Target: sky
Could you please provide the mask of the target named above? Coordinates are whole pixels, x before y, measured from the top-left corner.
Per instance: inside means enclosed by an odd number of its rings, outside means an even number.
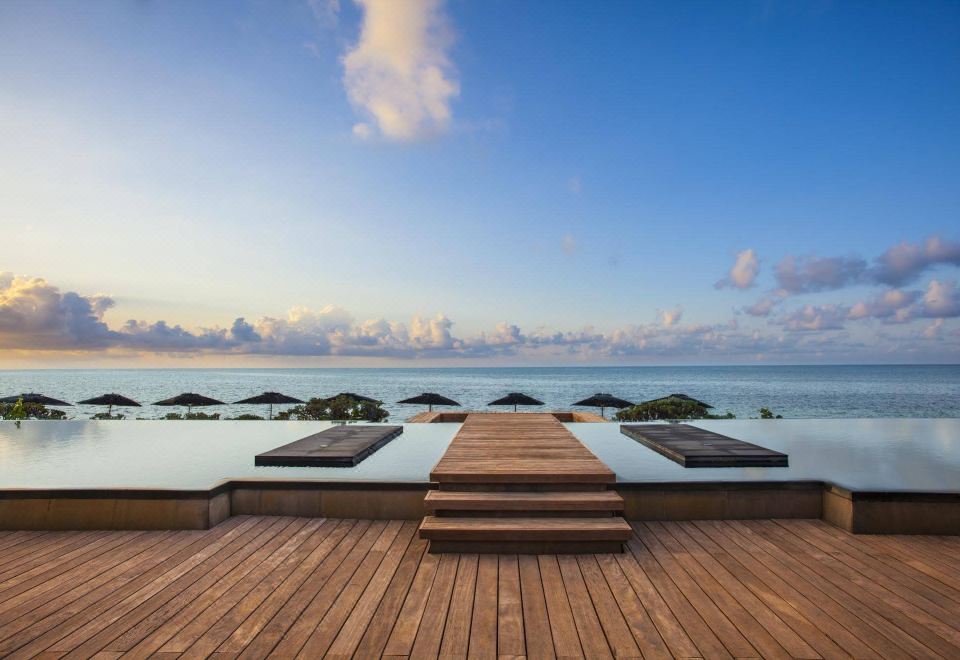
[[[0,367],[145,366],[377,366],[960,362],[960,4],[953,2],[629,2],[410,0],[60,1],[7,0],[0,4]]]

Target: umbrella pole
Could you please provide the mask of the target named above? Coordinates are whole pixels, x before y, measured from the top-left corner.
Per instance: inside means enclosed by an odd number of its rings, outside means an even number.
[[[602,419],[605,419],[604,411],[604,407],[602,405],[601,408],[601,415]]]
[[[428,404],[428,412],[432,412],[432,404]]]
[[[272,420],[272,403],[269,404],[268,420]]]

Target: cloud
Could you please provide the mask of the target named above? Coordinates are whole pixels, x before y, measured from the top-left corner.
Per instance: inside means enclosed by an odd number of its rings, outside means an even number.
[[[916,280],[926,271],[938,265],[960,266],[960,243],[933,236],[917,244],[903,242],[888,249],[870,263],[858,256],[836,256],[828,257],[787,255],[777,263],[774,270],[776,279],[781,291],[790,295],[795,295],[840,289],[857,285],[880,285],[898,287]],[[727,280],[723,280],[717,284],[718,288]]]
[[[106,296],[83,296],[70,292],[64,293],[41,278],[17,277],[10,273],[0,271],[0,344],[32,349],[57,350],[107,347],[114,341],[115,335],[102,320],[104,313],[114,305],[114,301]]]
[[[787,256],[775,265],[775,277],[780,288],[788,294],[799,294],[838,289],[861,282],[867,271],[867,263],[859,257],[823,257],[807,256],[803,257]]]
[[[928,269],[940,264],[960,266],[960,242],[949,241],[937,236],[933,236],[918,244],[903,242],[890,248],[877,258],[872,275],[875,281],[892,286],[899,286],[913,281]]]
[[[854,320],[871,318],[882,319],[888,322],[901,323],[911,320],[914,314],[911,310],[913,305],[922,294],[918,291],[906,291],[898,289],[889,289],[870,301],[858,302],[851,307],[848,314],[848,318]]]
[[[759,259],[753,249],[746,249],[737,254],[734,264],[726,277],[718,281],[714,287],[718,289],[728,287],[732,288],[745,289],[752,287],[759,271]]]
[[[744,356],[751,360],[837,355],[847,359],[856,351],[866,351],[866,344],[849,340],[841,330],[845,323],[876,318],[888,323],[931,318],[935,322],[924,330],[917,329],[889,338],[891,351],[939,336],[937,359],[960,352],[948,342],[957,334],[942,319],[960,316],[960,292],[955,281],[931,280],[925,291],[891,290],[857,305],[808,305],[772,318],[766,331],[740,327],[735,319],[719,323],[685,323],[681,306],[659,311],[651,322],[627,324],[602,333],[589,326],[576,330],[551,332],[541,328],[525,333],[521,327],[503,320],[490,329],[467,336],[457,336],[453,320],[442,314],[413,318],[407,323],[380,318],[360,321],[343,308],[331,304],[316,310],[297,306],[281,317],[264,316],[252,321],[242,316],[224,327],[187,328],[164,320],[152,322],[131,320],[111,329],[103,317],[115,304],[109,296],[86,296],[73,292],[64,292],[40,278],[20,277],[0,272],[0,349],[105,353],[116,355],[167,354],[178,356],[206,355],[325,356],[385,358],[466,359],[517,356],[556,360],[586,360],[631,358],[684,360]]]
[[[774,293],[766,295],[750,306],[741,309],[742,312],[755,317],[768,317],[775,307],[782,301],[784,296]]]
[[[775,324],[783,326],[789,332],[805,332],[842,329],[849,313],[849,308],[839,305],[832,304],[824,305],[812,305],[808,304],[784,315],[774,321]]]
[[[576,242],[572,235],[568,233],[564,235],[561,244],[561,248],[564,253],[568,255],[572,255],[576,253],[578,247]]]
[[[345,89],[351,102],[367,118],[354,127],[354,134],[364,139],[377,133],[390,140],[409,141],[430,137],[447,131],[452,120],[451,103],[460,93],[457,73],[448,53],[453,43],[453,33],[443,9],[443,0],[355,0],[364,13],[359,41],[343,56]]]
[[[568,180],[567,185],[569,191],[574,194],[580,194],[582,190],[582,182],[580,176],[573,176]]]

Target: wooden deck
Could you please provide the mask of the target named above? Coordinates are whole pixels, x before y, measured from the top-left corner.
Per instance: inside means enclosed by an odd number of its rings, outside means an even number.
[[[454,483],[564,483],[614,483],[616,478],[614,472],[591,452],[550,413],[507,413],[485,414],[469,414],[444,455],[431,472],[430,479],[441,484]]]
[[[428,554],[414,522],[258,517],[236,517],[209,531],[149,532],[0,532],[0,655],[12,657],[205,657],[217,653],[219,657],[480,657],[793,657],[954,658],[960,656],[960,537],[853,536],[819,521],[749,521],[637,523],[625,554],[567,555]]]
[[[624,424],[620,426],[621,433],[687,468],[708,467],[788,467],[788,458],[786,454],[687,424]]]
[[[255,465],[261,466],[352,467],[361,462],[395,438],[402,434],[404,427],[395,425],[390,426],[365,424],[361,425],[346,424],[332,427],[293,442],[255,456]]]

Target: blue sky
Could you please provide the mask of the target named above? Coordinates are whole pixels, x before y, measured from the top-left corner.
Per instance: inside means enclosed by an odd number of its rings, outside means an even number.
[[[0,362],[19,365],[100,364],[175,364],[544,363],[958,361],[960,297],[956,285],[960,249],[960,7],[957,3],[703,2],[478,2],[426,0],[187,2],[10,2],[0,4],[0,231]],[[877,257],[909,256],[904,277],[883,277]],[[748,249],[743,286],[715,286]],[[784,292],[784,262],[810,281]],[[759,300],[772,301],[765,316],[743,312]]]

